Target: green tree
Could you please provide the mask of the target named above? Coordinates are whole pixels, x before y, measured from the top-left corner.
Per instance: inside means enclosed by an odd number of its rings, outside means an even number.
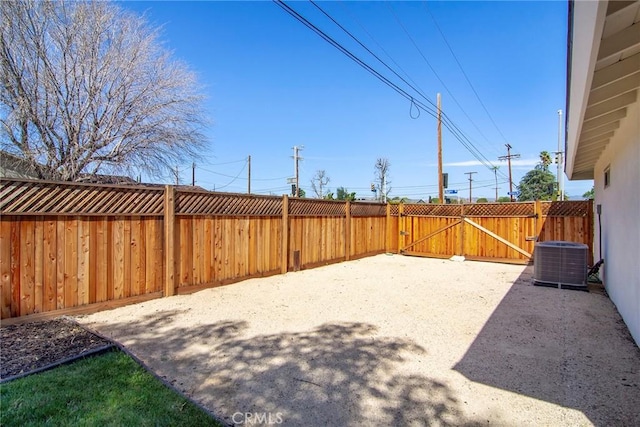
[[[520,193],[518,199],[520,201],[545,200],[553,200],[556,196],[556,181],[555,177],[548,169],[552,161],[550,154],[546,151],[540,152],[540,163],[536,165],[534,169],[528,172],[521,180],[518,189]]]
[[[344,187],[338,187],[336,190],[336,199],[339,200],[354,201],[356,197],[356,192],[348,192],[348,190]]]
[[[497,199],[497,202],[501,203],[510,202],[511,200],[511,198],[507,196],[502,196]]]
[[[476,203],[488,203],[488,199],[483,197],[476,199]]]
[[[595,195],[594,187],[591,188],[591,189],[583,194],[582,197],[586,199],[594,199]]]
[[[518,199],[520,201],[545,200],[552,200],[555,195],[555,176],[549,171],[536,168],[528,172],[521,180],[518,189],[520,193]]]

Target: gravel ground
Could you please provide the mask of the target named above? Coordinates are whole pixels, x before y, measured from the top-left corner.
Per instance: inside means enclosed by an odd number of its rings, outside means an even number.
[[[532,267],[383,255],[300,272],[252,280],[187,295],[165,298],[82,317],[78,320],[126,346],[157,373],[231,424],[278,423],[289,426],[434,425],[640,425],[640,353],[612,303],[603,292],[582,292],[532,286]]]

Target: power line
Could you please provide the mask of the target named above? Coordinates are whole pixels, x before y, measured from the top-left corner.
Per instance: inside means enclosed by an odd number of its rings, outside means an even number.
[[[439,120],[440,115],[439,113],[445,114],[426,96],[422,90],[410,77],[392,58],[390,58],[404,73],[414,84],[413,85],[408,82],[394,70],[389,65],[373,52],[356,37],[323,9],[312,0],[310,0],[311,3],[336,25],[389,70],[417,93],[423,97],[427,102],[436,107],[436,116]],[[479,156],[485,159],[486,163],[479,159],[485,166],[489,168],[494,167],[491,163],[473,144],[452,120],[447,117],[447,118],[450,123],[467,143],[469,145],[462,144],[470,151],[474,151],[478,154],[473,154],[477,159],[479,154]],[[439,77],[438,75],[426,58],[422,55],[424,59],[432,70],[438,79],[445,87],[456,103],[474,126],[481,132],[475,124],[453,96],[444,83]],[[396,19],[405,31],[414,44],[418,51],[422,54],[419,48],[396,16]],[[412,106],[416,104],[414,99],[411,98]],[[488,162],[491,166],[487,166]],[[417,89],[414,85],[419,87]],[[454,131],[449,128],[453,132]]]
[[[452,93],[428,60],[414,39],[403,24],[393,9],[390,3],[386,3],[394,18],[410,40],[424,61],[447,92],[455,103],[460,109],[465,116],[481,135],[484,136],[481,131]]]
[[[453,57],[457,64],[470,87],[489,118],[496,129],[500,134],[506,143],[506,138],[496,123],[483,102],[480,97],[465,71],[462,65],[458,59],[444,34],[431,11],[428,6],[426,2],[423,2],[423,5],[429,14],[438,31],[442,37],[446,45]],[[476,127],[476,128],[485,139],[489,142],[489,141],[483,133]]]
[[[426,105],[420,101],[369,65],[316,26],[303,16],[281,0],[273,0],[276,4],[293,17],[337,49],[399,94],[433,117],[437,118],[437,113],[433,108]],[[453,135],[472,155],[486,167],[490,170],[493,165],[473,144],[452,120],[443,112],[444,119],[443,124]],[[426,96],[412,87],[412,89],[424,98],[429,104],[434,105]]]

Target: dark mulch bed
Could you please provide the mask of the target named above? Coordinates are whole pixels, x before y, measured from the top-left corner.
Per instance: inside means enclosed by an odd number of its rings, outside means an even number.
[[[112,343],[88,331],[69,319],[61,318],[52,320],[0,327],[0,379],[3,380],[41,370],[77,357],[91,354],[102,349],[108,348]]]

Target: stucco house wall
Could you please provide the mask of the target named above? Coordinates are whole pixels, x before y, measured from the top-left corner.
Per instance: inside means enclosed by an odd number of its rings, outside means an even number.
[[[602,237],[602,255],[598,246],[600,231],[596,223],[596,234],[594,240],[595,259],[605,259],[602,275],[608,294],[617,307],[636,342],[640,344],[640,181],[640,110],[636,102],[629,110],[629,115],[618,130],[620,136],[609,144],[597,162],[594,171],[595,198],[594,206],[601,205]],[[604,187],[604,173],[609,168],[610,184]]]

